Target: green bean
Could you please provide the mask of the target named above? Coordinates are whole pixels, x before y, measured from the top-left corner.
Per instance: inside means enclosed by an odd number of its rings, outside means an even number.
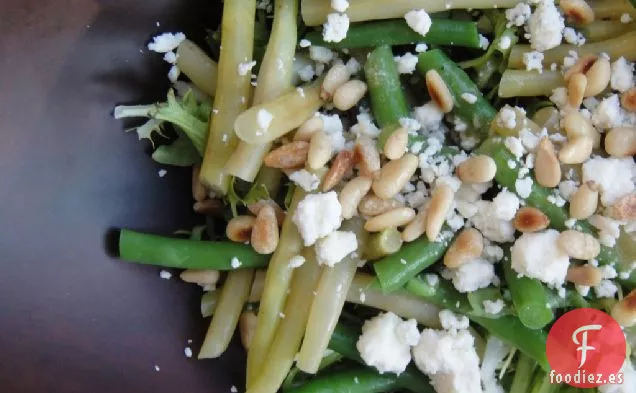
[[[327,349],[330,337],[339,318],[360,259],[356,256],[350,255],[332,267],[323,269],[312,303],[304,339],[298,355],[296,366],[305,372],[313,374],[317,372],[323,352]],[[358,240],[358,254],[364,248],[366,233],[364,232],[362,219],[354,218],[343,223],[341,230],[354,232]]]
[[[291,393],[371,393],[380,393],[392,391],[400,387],[398,383],[398,377],[393,374],[380,374],[366,367],[359,367],[353,369],[329,374],[314,379],[299,387],[288,390]]]
[[[510,190],[515,190],[515,183],[519,176],[519,169],[523,166],[510,151],[504,146],[502,138],[490,138],[483,143],[477,150],[479,154],[484,154],[493,158],[497,166],[497,170],[495,179],[500,186],[508,188]],[[554,193],[553,191],[539,185],[533,180],[531,193],[525,200],[528,206],[534,207],[542,211],[550,220],[550,226],[558,230],[562,231],[567,229],[565,222],[570,218],[566,206],[560,207],[550,202],[547,198]],[[601,246],[601,251],[597,258],[598,261],[603,264],[614,264],[620,260],[617,250],[612,248]],[[578,221],[575,226],[583,232],[595,235],[597,230],[586,221]],[[511,168],[508,164],[510,162],[517,162],[516,168]]]
[[[315,260],[315,251],[311,248],[306,248],[303,254],[306,259],[305,263],[296,269],[285,306],[283,318],[278,327],[267,356],[267,361],[263,366],[258,376],[250,385],[247,391],[249,393],[273,393],[277,392],[294,362],[294,358],[298,350],[306,327],[310,309],[306,307],[307,299],[311,298],[321,273],[322,269]]]
[[[567,44],[562,44],[555,48],[545,51],[542,63],[544,67],[548,67],[553,63],[561,64],[564,58],[572,51],[576,52],[579,57],[590,54],[595,55],[603,52],[608,54],[611,59],[614,60],[622,56],[631,61],[636,61],[636,46],[632,44],[636,38],[636,31],[630,31],[620,36],[603,41],[586,44],[579,46]],[[529,45],[514,45],[511,51],[508,64],[508,68],[519,69],[524,68],[523,59],[523,54],[532,51]]]
[[[440,259],[446,251],[449,245],[450,241],[434,242],[430,242],[425,236],[403,246],[399,251],[380,260],[374,263],[373,267],[384,292],[387,293],[392,292],[404,286],[408,281]]]
[[[425,43],[435,45],[441,45],[460,46],[472,48],[479,48],[479,36],[475,22],[438,19],[433,19],[431,27],[427,34],[423,36],[416,32],[407,25],[403,19],[354,24],[351,25],[345,38],[338,42],[328,42],[324,41],[320,32],[312,31],[305,36],[312,44],[336,49],[374,47],[382,45],[402,45],[418,43]]]
[[[234,257],[241,263],[240,267],[262,267],[267,265],[269,256],[257,254],[250,246],[227,241],[200,241],[187,239],[173,238],[141,233],[128,229],[121,229],[119,243],[119,250],[120,258],[129,262],[167,267],[187,269],[202,269],[233,270],[232,261]]]
[[[221,26],[222,34],[222,45],[225,49],[221,51],[218,67],[218,78],[214,106],[216,112],[211,117],[206,149],[201,167],[200,176],[202,183],[216,192],[225,195],[228,189],[230,178],[224,167],[239,142],[235,134],[233,125],[237,116],[248,107],[251,96],[250,72],[240,76],[237,70],[240,64],[251,60],[252,57],[256,0],[237,0],[224,3]]]
[[[213,60],[200,48],[190,40],[186,39],[180,43],[177,49],[177,59],[176,64],[179,68],[192,82],[195,86],[212,97],[215,95],[217,81],[218,67],[217,63]]]
[[[616,21],[606,20],[596,20],[588,24],[575,26],[576,30],[584,35],[587,43],[597,42],[616,37],[636,28],[636,24],[632,23],[617,23]]]
[[[277,0],[275,4],[275,13],[271,32],[265,53],[260,65],[257,84],[254,90],[253,105],[258,105],[276,99],[292,86],[293,62],[297,38],[297,26],[298,0]],[[226,169],[229,173],[251,183],[256,176],[265,156],[271,147],[271,143],[255,144],[249,144],[241,140],[236,150],[230,158],[226,165]]]
[[[201,303],[200,307],[201,315],[205,318],[213,315],[217,307],[220,293],[219,289],[213,291],[209,291],[204,293],[201,299]]]
[[[470,128],[465,132],[470,136],[476,139],[478,142],[484,139],[488,134],[490,124],[497,112],[482,95],[481,91],[472,81],[468,75],[439,49],[436,49],[419,54],[418,58],[417,69],[424,77],[429,70],[436,70],[441,76],[453,97],[454,106],[453,111],[458,117],[468,124]],[[472,104],[460,97],[466,93],[474,95],[478,100]]]
[[[409,117],[409,112],[403,88],[401,84],[397,67],[394,60],[392,51],[390,46],[386,45],[381,45],[368,54],[367,60],[364,66],[364,70],[371,100],[371,107],[375,119],[380,127],[384,127],[397,124],[401,118]]]
[[[555,88],[562,87],[564,84],[562,72],[556,71],[548,71],[544,70],[541,74],[535,71],[515,70],[506,70],[502,75],[499,83],[498,96],[503,98],[518,97],[550,96]]]
[[[518,274],[512,268],[510,261],[510,253],[507,251],[503,264],[504,271],[506,282],[510,291],[517,315],[520,321],[526,326],[531,329],[540,329],[547,325],[555,318],[548,300],[546,289],[540,281],[529,277],[518,277]]]
[[[301,370],[296,367],[293,367],[288,374],[283,383],[281,388],[283,392],[287,392],[291,389],[301,386],[314,376],[302,373]],[[340,354],[332,350],[328,350],[324,355],[321,361],[320,368],[319,372],[332,365],[341,361],[344,357]],[[300,372],[300,381],[295,379]]]
[[[363,252],[363,259],[368,260],[375,260],[394,253],[400,249],[403,243],[400,232],[395,228],[389,228],[380,232],[371,234],[370,235]]]
[[[484,317],[498,318],[504,315],[512,314],[512,310],[506,304],[504,307],[498,314],[491,314],[486,311],[483,303],[486,301],[496,302],[494,301],[504,301],[503,297],[499,288],[495,288],[487,287],[488,288],[483,288],[467,293],[467,299],[473,310]]]
[[[629,14],[632,18],[636,18],[636,9],[626,0],[591,0],[587,3],[592,7],[596,19],[618,19],[625,13]],[[614,23],[618,23],[616,20]]]
[[[545,352],[545,345],[547,338],[546,333],[540,329],[533,330],[528,328],[520,322],[518,318],[511,316],[503,316],[497,319],[487,318],[477,314],[470,305],[466,297],[454,289],[448,282],[441,281],[433,288],[420,278],[413,278],[406,284],[406,290],[440,307],[464,314],[472,320],[486,329],[503,341],[515,347],[536,361],[545,369],[549,369]]]
[[[455,0],[451,2],[443,0],[358,0],[350,2],[350,5],[346,12],[351,22],[355,22],[382,19],[396,19],[403,18],[406,13],[415,9],[422,9],[429,13],[443,12],[453,9],[482,9],[497,8],[501,9],[514,7],[520,0],[502,0],[494,3],[490,0]],[[306,25],[311,26],[315,26],[323,24],[327,19],[327,15],[333,12],[329,2],[321,0],[302,0],[301,7],[302,18]]]
[[[517,363],[513,380],[510,389],[509,393],[525,393],[528,391],[532,377],[533,372],[536,365],[535,361],[528,356],[523,354],[519,354],[519,358]]]
[[[226,280],[216,307],[216,315],[213,317],[198,356],[199,359],[220,357],[227,348],[236,329],[237,324],[245,302],[247,300],[254,273],[254,269],[243,269],[230,272]]]

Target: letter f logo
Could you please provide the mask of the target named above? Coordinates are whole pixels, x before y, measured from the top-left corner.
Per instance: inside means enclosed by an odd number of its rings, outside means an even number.
[[[572,340],[575,344],[580,345],[577,349],[577,351],[581,351],[581,361],[578,367],[579,369],[585,364],[586,360],[587,350],[594,350],[597,348],[587,345],[588,339],[588,330],[601,330],[602,325],[584,325],[575,330],[572,335]],[[580,343],[578,339],[577,335],[582,332],[582,339]]]

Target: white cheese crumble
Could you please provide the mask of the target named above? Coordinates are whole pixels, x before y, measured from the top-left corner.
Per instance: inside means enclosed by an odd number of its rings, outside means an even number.
[[[158,175],[161,179],[162,178],[167,174],[167,170],[165,169],[159,169],[158,171]]]
[[[600,231],[598,235],[600,243],[608,247],[614,247],[616,242],[620,235],[620,222],[612,219],[608,217],[596,214],[588,218],[589,223],[595,227]]]
[[[265,109],[259,109],[256,116],[257,126],[258,124],[259,129],[263,131],[268,129],[273,119],[273,115],[268,111]]]
[[[297,73],[302,82],[308,82],[312,80],[315,74],[314,67],[311,65],[305,65],[297,70]]]
[[[256,61],[249,61],[239,63],[237,70],[237,71],[240,76],[244,76],[248,74],[256,64]]]
[[[532,187],[533,183],[532,178],[528,177],[526,177],[521,179],[517,179],[515,182],[515,190],[518,195],[522,198],[524,198],[524,199],[529,197],[532,191]]]
[[[231,260],[230,264],[233,269],[235,269],[239,268],[242,264],[238,258],[236,257],[232,257]]]
[[[479,34],[479,45],[482,50],[487,50],[489,46],[490,43],[487,37],[486,37],[481,34]]]
[[[515,216],[520,206],[520,201],[517,196],[513,193],[506,190],[502,190],[492,201],[492,207],[495,215],[498,219],[505,220],[512,220]]]
[[[609,280],[602,280],[598,285],[593,288],[595,292],[597,297],[602,298],[613,298],[618,291],[618,287],[613,281]]]
[[[563,31],[563,37],[566,42],[573,45],[580,46],[584,44],[585,44],[586,40],[584,36],[579,32],[578,32],[573,28],[569,27],[565,27]]]
[[[509,151],[514,154],[517,159],[521,158],[524,154],[525,150],[519,138],[510,136],[504,139],[504,144]],[[512,111],[513,113],[514,115],[514,111]]]
[[[418,344],[420,338],[417,323],[414,319],[404,321],[392,312],[378,314],[379,315],[366,321],[362,328],[362,333],[358,339],[356,346],[365,364],[374,367],[381,373],[388,372],[398,374],[402,373],[406,368],[411,359],[411,347]]]
[[[319,63],[323,63],[324,64],[328,63],[333,59],[334,55],[333,51],[328,48],[320,46],[311,46],[309,50],[309,55],[311,59]]]
[[[470,104],[473,104],[477,102],[477,96],[471,93],[462,93],[461,96],[461,98],[465,101]]]
[[[309,192],[317,189],[320,183],[320,179],[314,174],[304,169],[293,172],[289,175],[289,179],[300,187],[307,192]]]
[[[561,43],[563,30],[565,26],[563,18],[556,7],[553,0],[541,0],[527,22],[526,29],[528,31],[530,44],[534,50],[542,52],[555,47]]]
[[[498,299],[493,301],[491,300],[484,300],[482,304],[484,309],[486,313],[493,315],[499,314],[503,309],[505,307],[505,303],[502,299]]]
[[[300,201],[293,215],[292,220],[297,226],[303,240],[305,246],[313,245],[318,239],[327,235],[340,227],[341,223],[341,208],[336,191],[331,191],[326,193],[310,194]]]
[[[627,61],[624,57],[620,57],[615,61],[611,65],[611,72],[610,85],[612,89],[621,92],[623,92],[634,86],[634,63]]]
[[[423,43],[418,43],[415,47],[415,52],[420,53],[426,52],[428,49],[428,48],[427,44]]]
[[[186,358],[191,358],[193,355],[192,349],[189,347],[185,347],[184,350],[184,354]]]
[[[331,8],[338,12],[343,13],[347,10],[349,6],[349,2],[346,0],[331,0]]]
[[[237,393],[238,391],[237,387],[233,385],[230,388],[230,392],[233,393]]]
[[[595,126],[602,128],[610,128],[619,125],[621,120],[620,102],[617,94],[613,94],[602,100],[593,110],[592,121]]]
[[[432,131],[440,129],[441,124],[444,114],[439,107],[434,101],[429,101],[423,105],[414,109],[414,117],[420,124],[425,131]]]
[[[159,274],[160,278],[167,280],[171,279],[172,275],[169,271],[165,270],[161,270]]]
[[[358,245],[355,233],[348,231],[335,231],[330,233],[326,236],[316,241],[315,248],[317,262],[322,265],[332,266],[341,261],[348,255],[357,249]]]
[[[499,280],[495,273],[493,264],[481,258],[478,258],[465,263],[456,268],[446,270],[447,276],[451,279],[454,286],[459,292],[464,293],[472,292],[478,289],[487,287],[493,284],[498,284]]]
[[[371,116],[367,113],[361,113],[356,116],[357,120],[357,123],[351,127],[350,131],[357,136],[368,136],[372,138],[376,138],[380,134],[380,130],[373,122]]]
[[[512,8],[505,10],[505,14],[507,21],[508,19],[507,27],[517,26],[518,27],[523,26],[530,17],[532,12],[530,6],[524,2],[520,2]]]
[[[509,49],[512,43],[512,41],[510,37],[508,36],[503,36],[500,40],[498,44],[498,49],[502,51]]]
[[[439,317],[441,325],[443,329],[450,330],[458,330],[467,329],[469,326],[469,321],[467,317],[463,315],[456,314],[450,310],[445,310],[439,311]]]
[[[346,14],[334,13],[330,13],[327,17],[327,22],[323,26],[323,30],[322,34],[325,42],[338,42],[342,41],[346,37],[349,27],[349,18]]]
[[[562,109],[566,108],[568,105],[568,96],[567,89],[564,87],[560,87],[553,89],[551,96],[550,94],[549,100],[554,103],[557,107],[557,108]]]
[[[394,57],[397,67],[398,72],[401,74],[412,74],[415,70],[418,61],[418,57],[407,51],[403,56],[398,56]]]
[[[319,113],[319,117],[323,120],[323,131],[329,138],[332,144],[334,152],[339,152],[345,148],[346,141],[343,134],[343,125],[339,114],[327,115]]]
[[[177,54],[175,52],[171,51],[164,53],[164,55],[163,60],[170,64],[175,64],[178,58]]]
[[[296,255],[289,259],[289,267],[292,268],[296,268],[301,266],[305,263],[306,259],[302,256],[300,255]]]
[[[631,22],[633,19],[629,13],[623,13],[620,18],[620,22],[623,24],[627,24]]]
[[[515,231],[511,221],[508,218],[508,212],[515,207],[511,205],[507,206],[510,201],[505,201],[505,204],[498,205],[494,202],[481,200],[475,203],[477,211],[470,219],[473,225],[482,232],[483,236],[491,241],[500,243],[513,241]]]
[[[564,284],[569,264],[569,256],[557,245],[557,239],[560,233],[552,228],[545,231],[534,233],[525,233],[520,236],[511,248],[511,263],[513,270],[522,275],[537,279],[553,287],[559,287]]]
[[[542,52],[535,51],[523,53],[523,63],[527,71],[536,70],[540,73],[544,72],[543,71],[543,67],[542,62],[544,58],[544,54]]]
[[[497,125],[503,128],[512,129],[516,128],[516,113],[514,109],[510,106],[506,104],[502,107],[497,116]]]
[[[180,75],[180,68],[176,65],[172,65],[167,75],[168,79],[173,83],[175,83],[178,79]]]
[[[407,12],[404,16],[408,26],[413,30],[423,36],[427,34],[432,24],[431,18],[425,10],[420,9],[418,10],[414,10]]]
[[[171,51],[177,48],[186,37],[181,31],[177,33],[164,33],[154,37],[152,41],[147,46],[148,49],[154,51],[158,53],[166,53]]]
[[[305,39],[301,39],[299,43],[299,46],[302,48],[306,48],[311,46],[311,42],[309,40]]]
[[[616,158],[603,158],[597,156],[586,161],[582,166],[583,178],[583,182],[593,181],[600,189],[601,203],[605,206],[611,206],[619,199],[634,191],[635,187],[633,177],[636,172],[636,165],[632,157]]]

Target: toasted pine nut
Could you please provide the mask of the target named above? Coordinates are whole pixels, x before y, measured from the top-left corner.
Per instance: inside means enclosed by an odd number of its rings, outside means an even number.
[[[244,311],[241,315],[239,321],[239,327],[241,343],[246,351],[249,347],[256,329],[257,319],[256,314],[252,311]]]
[[[545,137],[541,139],[536,152],[535,166],[534,166],[536,181],[542,186],[551,188],[557,186],[561,179],[561,169],[560,164],[555,152],[554,146],[548,137]]]
[[[324,125],[324,121],[319,116],[314,116],[306,121],[299,127],[294,135],[293,140],[296,141],[305,141],[309,142],[312,136],[317,132],[323,130]]]
[[[192,193],[193,199],[197,202],[201,202],[207,198],[207,192],[204,185],[199,181],[200,165],[196,164],[191,168],[193,169],[192,176]]]
[[[633,87],[622,93],[620,101],[621,101],[621,105],[627,110],[631,112],[636,112],[636,87]]]
[[[491,157],[484,155],[477,155],[469,158],[458,165],[456,171],[457,175],[462,182],[467,183],[483,183],[491,181],[495,176],[497,168],[495,161]]]
[[[579,108],[582,103],[584,96],[585,91],[587,87],[587,77],[581,73],[577,73],[572,76],[568,82],[567,88],[568,94],[568,102],[571,107],[575,108]]]
[[[585,260],[591,260],[598,256],[600,249],[600,244],[598,240],[591,235],[575,230],[567,230],[559,234],[557,241],[557,243],[561,249],[567,253],[570,257]]]
[[[280,226],[282,225],[286,217],[286,214],[280,206],[274,201],[270,199],[262,199],[254,203],[247,205],[248,210],[254,215],[257,216],[260,211],[263,207],[267,205],[272,207],[275,211],[278,224]]]
[[[209,269],[188,269],[180,273],[181,280],[186,282],[193,283],[203,286],[208,285],[215,285],[218,281],[221,273],[217,270]]]
[[[432,192],[426,220],[426,232],[427,238],[431,241],[435,241],[441,230],[442,226],[445,222],[446,216],[452,204],[454,197],[454,192],[448,185],[441,183],[436,186]]]
[[[623,221],[628,221],[636,219],[636,193],[632,193],[622,197],[612,205],[611,212],[612,217],[618,220]]]
[[[417,215],[414,209],[406,207],[400,207],[402,208],[397,208],[373,217],[365,222],[364,229],[369,232],[378,232],[388,228],[396,228],[408,224]]]
[[[355,163],[355,157],[353,152],[348,150],[343,150],[338,153],[332,163],[330,168],[324,177],[322,187],[323,191],[328,191],[341,181],[346,173],[354,167]]]
[[[371,217],[384,213],[390,210],[404,206],[404,204],[394,199],[382,199],[377,196],[373,194],[369,194],[362,199],[358,206],[358,210],[361,214],[366,216]]]
[[[358,80],[351,80],[344,83],[344,84],[337,88],[333,96],[333,103],[336,108],[342,111],[348,110],[352,108],[363,98],[367,91],[367,85],[365,82]]]
[[[277,246],[279,241],[279,231],[274,208],[268,205],[261,208],[254,222],[251,235],[251,244],[255,251],[260,254],[269,254],[273,253]]]
[[[606,135],[605,142],[605,149],[608,154],[617,157],[624,157],[636,155],[636,128],[622,127],[612,128]]]
[[[232,218],[229,222],[226,227],[226,236],[232,241],[240,243],[244,243],[250,240],[255,218],[251,216],[243,215]]]
[[[590,54],[586,55],[580,57],[578,61],[564,73],[564,78],[565,82],[568,82],[570,78],[574,75],[578,73],[586,74],[591,67],[597,60],[598,56]]]
[[[450,246],[445,255],[443,261],[445,266],[451,268],[455,268],[471,260],[480,256],[482,252],[484,244],[483,238],[481,232],[473,228],[468,228],[461,231],[460,233]]]
[[[594,21],[595,15],[593,9],[583,0],[561,0],[559,4],[565,15],[568,19],[578,24],[588,24]]]
[[[599,284],[602,279],[602,275],[599,269],[591,265],[585,264],[587,265],[574,265],[568,268],[566,279],[568,281],[578,285],[591,286],[595,286]]]
[[[417,156],[410,154],[405,154],[402,158],[386,163],[381,169],[378,177],[374,181],[372,185],[372,189],[377,196],[383,199],[388,199],[393,197],[400,192],[416,171],[419,163]]]
[[[404,155],[407,150],[408,142],[408,132],[404,127],[400,127],[391,134],[387,139],[384,145],[383,151],[386,157],[390,160],[395,160],[400,158]]]
[[[431,99],[436,103],[443,113],[448,113],[452,110],[454,105],[453,98],[445,82],[436,70],[433,69],[428,71],[425,76],[426,85]]]
[[[349,219],[357,214],[357,209],[359,204],[362,199],[369,191],[371,187],[372,181],[369,177],[357,177],[349,181],[342,189],[338,197],[342,210],[342,215],[344,219]]]
[[[588,137],[579,137],[564,144],[559,153],[559,160],[565,164],[580,164],[587,160],[591,155],[593,148],[593,140]]]
[[[323,131],[319,131],[314,133],[310,141],[307,159],[307,165],[312,169],[318,169],[326,165],[329,160],[330,160],[333,153],[333,148],[331,140]]]
[[[544,229],[548,227],[550,222],[549,218],[540,210],[533,207],[523,207],[517,211],[513,223],[515,229],[521,232],[536,232]]]
[[[325,76],[321,88],[321,98],[325,100],[330,100],[336,90],[342,85],[349,80],[350,74],[344,63],[338,63],[331,67]]]
[[[358,163],[359,170],[361,175],[369,177],[373,177],[378,170],[379,172],[381,165],[380,155],[374,143],[370,138],[363,137],[358,139],[354,148],[354,152],[356,156],[356,160]]]
[[[626,296],[621,300],[614,305],[611,310],[611,316],[622,326],[627,327],[631,327],[636,326],[636,289],[634,289]]]
[[[270,167],[284,169],[297,168],[302,166],[306,163],[309,147],[309,143],[306,141],[294,141],[271,151],[264,157],[264,164]]]
[[[593,148],[599,148],[601,138],[600,134],[593,126],[590,120],[586,118],[577,111],[569,111],[563,118],[561,124],[566,132],[568,139],[572,140],[578,137],[589,137],[593,139]]]
[[[588,218],[594,214],[597,208],[599,194],[596,187],[590,187],[590,184],[584,183],[572,194],[569,200],[569,212],[571,217],[579,220]]]
[[[222,210],[223,206],[220,200],[216,199],[207,199],[202,201],[193,203],[193,209],[196,213],[206,215],[214,215],[218,214]]]
[[[266,270],[259,269],[255,270],[254,279],[251,286],[250,293],[248,298],[248,302],[251,303],[259,302],[261,299],[262,293],[264,289],[265,283]]]
[[[425,233],[426,227],[427,208],[422,208],[411,222],[405,227],[401,233],[401,237],[404,242],[409,242],[413,241],[417,239]]]
[[[603,91],[608,85],[610,81],[611,71],[611,65],[608,59],[601,57],[599,57],[584,75],[587,77],[587,83],[584,94],[585,97],[595,96]]]

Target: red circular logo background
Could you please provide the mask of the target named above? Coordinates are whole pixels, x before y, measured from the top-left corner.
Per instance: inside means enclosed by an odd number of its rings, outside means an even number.
[[[571,311],[565,314],[556,321],[550,330],[546,345],[547,358],[552,370],[550,374],[551,378],[560,375],[560,380],[553,379],[552,382],[566,383],[575,387],[584,388],[597,387],[607,382],[616,383],[623,381],[614,378],[621,368],[626,355],[626,341],[619,324],[609,315],[596,309],[583,308]]]

